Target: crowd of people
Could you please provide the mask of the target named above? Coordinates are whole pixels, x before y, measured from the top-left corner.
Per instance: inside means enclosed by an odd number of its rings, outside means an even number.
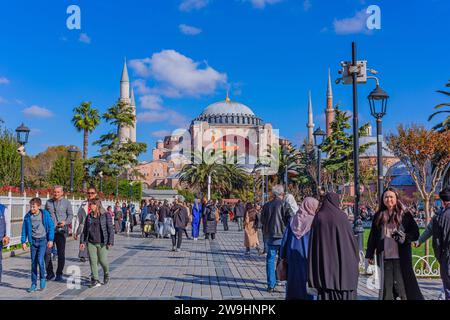
[[[318,199],[307,196],[299,205],[291,194],[285,192],[283,185],[276,185],[271,188],[273,198],[262,206],[257,203],[239,201],[235,203],[219,200],[195,199],[191,205],[180,197],[171,203],[153,199],[143,200],[137,209],[133,203],[118,203],[113,207],[104,208],[95,187],[88,187],[86,198],[74,217],[71,202],[64,197],[64,189],[60,186],[54,187],[52,198],[43,204],[40,198],[31,199],[29,212],[24,216],[21,241],[23,250],[31,250],[31,284],[28,293],[45,289],[47,280],[63,281],[65,261],[66,242],[71,230],[75,240],[79,240],[79,257],[82,262],[89,260],[91,272],[90,288],[101,286],[98,264],[103,269],[103,285],[110,281],[108,254],[113,246],[116,234],[130,234],[138,224],[143,237],[171,238],[173,252],[180,252],[184,236],[198,242],[202,230],[204,240],[215,241],[219,223],[223,224],[223,232],[230,231],[229,222],[234,221],[237,225],[238,232],[243,232],[243,245],[248,256],[254,248],[259,256],[265,255],[266,264],[267,292],[276,292],[280,281],[286,280],[286,299],[321,300],[356,300],[359,274],[359,250],[348,214],[341,209],[339,195],[333,192],[322,193]],[[440,264],[440,270],[446,299],[450,300],[450,188],[445,189],[439,194],[443,207],[435,216],[421,236],[413,214],[404,206],[396,190],[389,188],[384,191],[380,208],[373,214],[370,233],[367,243],[366,258],[370,264],[378,266],[381,273],[380,300],[424,300],[412,267],[412,246],[418,247],[432,236],[435,256]],[[0,205],[0,245],[7,246],[10,240],[6,233],[5,218],[5,206]],[[57,267],[54,273],[52,254],[57,258]],[[191,229],[191,235],[187,234],[189,225]],[[0,284],[2,270],[0,261]]]

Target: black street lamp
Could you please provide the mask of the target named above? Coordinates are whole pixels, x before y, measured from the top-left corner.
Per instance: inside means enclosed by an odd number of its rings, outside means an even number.
[[[318,154],[317,157],[317,191],[318,195],[320,194],[320,190],[322,185],[321,182],[321,148],[324,140],[326,136],[326,134],[319,126],[319,128],[315,130],[313,134],[314,138],[314,144],[317,149]]]
[[[384,175],[383,170],[383,162],[382,145],[383,141],[382,130],[382,119],[386,112],[387,107],[387,103],[389,96],[385,91],[381,89],[377,80],[377,85],[375,89],[370,93],[368,97],[371,113],[372,116],[376,119],[377,125],[377,166],[378,180],[377,178],[378,186],[378,195],[379,203],[380,205],[382,200],[383,184]]]
[[[69,152],[70,160],[70,191],[73,195],[74,189],[74,163],[76,159],[76,156],[79,150],[74,147],[72,147],[67,151]]]
[[[20,145],[18,152],[20,153],[21,157],[21,181],[20,188],[21,194],[23,194],[25,190],[24,177],[24,157],[26,153],[25,152],[25,145],[27,144],[29,136],[30,131],[31,130],[27,127],[22,123],[16,130],[17,136],[17,140]]]

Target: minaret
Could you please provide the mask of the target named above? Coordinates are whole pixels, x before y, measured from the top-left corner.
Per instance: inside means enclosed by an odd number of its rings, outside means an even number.
[[[133,114],[135,118],[134,122],[134,126],[130,128],[130,136],[129,134],[130,139],[132,142],[136,142],[137,121],[136,116],[136,106],[134,94],[134,89],[132,88],[131,90],[130,103],[133,113]]]
[[[333,98],[333,96],[331,82],[331,73],[329,68],[328,84],[327,91],[327,104],[325,112],[326,118],[326,131],[327,137],[331,135],[332,132],[331,125],[334,120]]]
[[[313,144],[314,146],[314,140],[313,135],[314,131],[313,114],[312,104],[311,91],[309,91],[308,110],[308,121],[307,125],[308,131],[308,144],[312,146]]]
[[[123,103],[127,106],[130,106],[130,85],[127,67],[126,61],[125,59],[120,82],[120,96],[119,101]],[[127,126],[122,126],[119,131],[119,139],[120,143],[124,143],[129,139],[131,138],[130,133],[130,128]]]

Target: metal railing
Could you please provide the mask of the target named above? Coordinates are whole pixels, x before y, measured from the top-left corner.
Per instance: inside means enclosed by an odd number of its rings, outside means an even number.
[[[20,244],[23,219],[26,214],[30,209],[29,202],[33,197],[40,197],[44,206],[46,202],[50,197],[48,193],[45,197],[36,194],[30,197],[25,194],[23,197],[12,196],[10,192],[7,196],[0,196],[0,203],[7,207],[5,214],[6,225],[7,229],[7,234],[10,235],[11,240],[7,248],[14,245]],[[72,223],[72,227],[75,225],[77,218],[77,213],[80,207],[85,200],[83,199],[67,198],[71,203],[74,216]],[[115,205],[115,201],[111,200],[101,200],[104,207]],[[135,204],[136,208],[139,207]]]

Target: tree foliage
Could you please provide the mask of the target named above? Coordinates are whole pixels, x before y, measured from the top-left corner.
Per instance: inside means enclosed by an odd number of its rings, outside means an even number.
[[[428,120],[430,121],[436,116],[442,114],[447,114],[447,117],[441,122],[437,124],[433,127],[433,130],[435,130],[439,132],[443,132],[450,129],[450,102],[443,102],[445,103],[441,103],[434,107],[435,110],[440,109],[446,107],[447,107],[447,109],[434,112],[429,118]],[[450,91],[438,90],[437,92],[442,94],[447,97],[450,97]],[[450,79],[449,81],[446,85],[447,88],[450,88]]]
[[[15,135],[11,132],[6,129],[0,127],[0,185],[10,185],[12,186],[20,184],[20,164],[21,158],[17,150],[19,146],[16,139]]]

